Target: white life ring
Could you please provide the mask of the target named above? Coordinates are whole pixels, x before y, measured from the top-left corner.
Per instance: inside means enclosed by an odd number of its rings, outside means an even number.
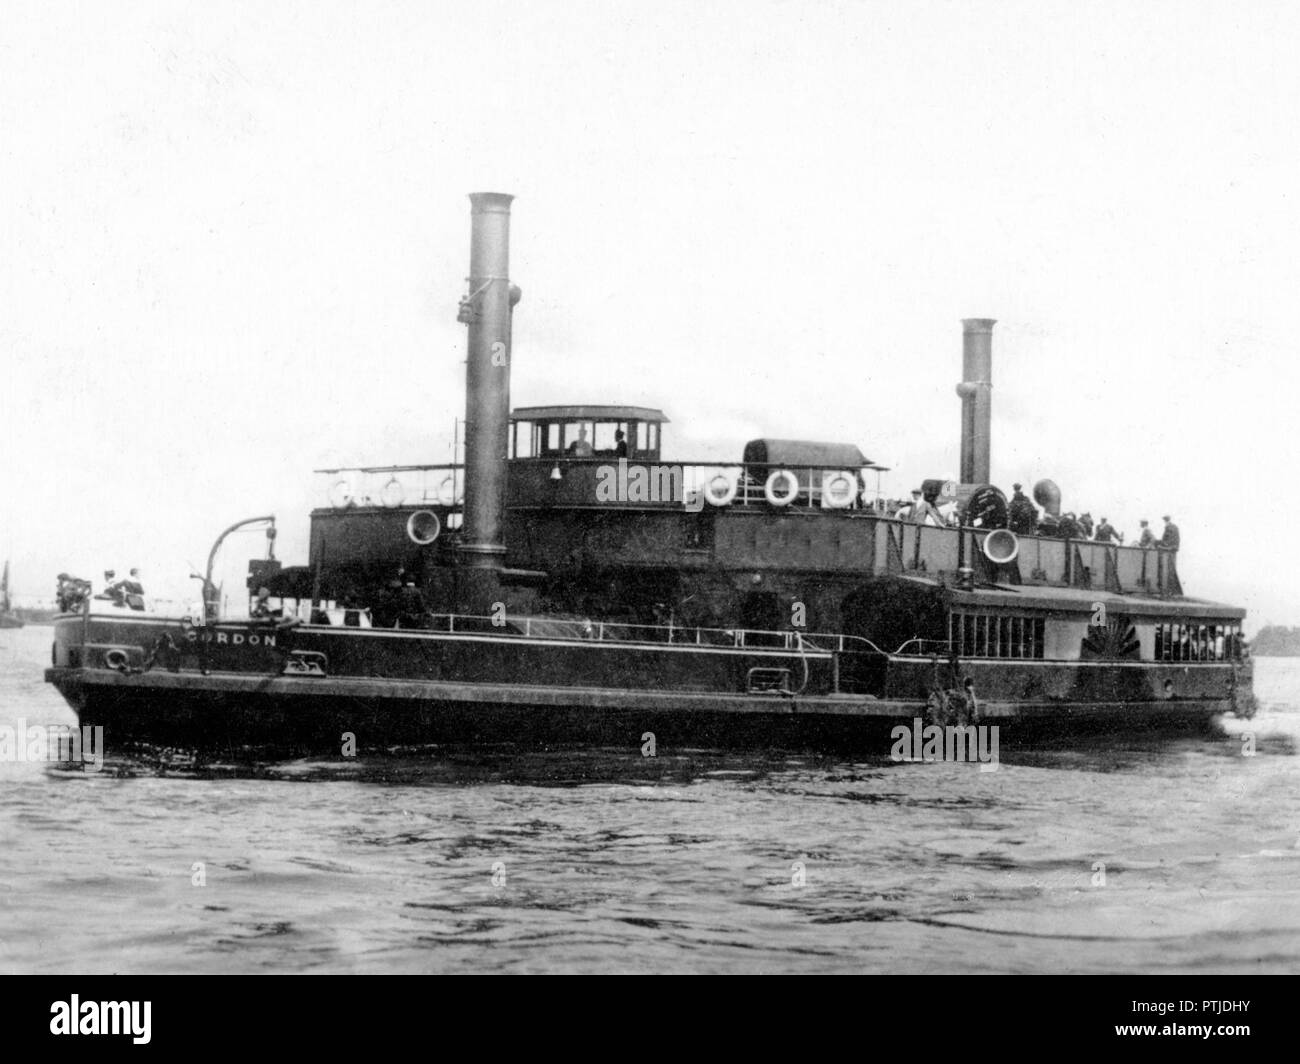
[[[380,501],[386,507],[393,508],[401,505],[405,498],[405,490],[401,482],[394,475],[384,486],[380,492]]]
[[[722,473],[718,473],[705,484],[703,491],[704,497],[711,505],[722,506],[730,504],[736,497],[739,485],[738,480],[728,477]],[[716,490],[715,486],[721,484],[721,490]]]
[[[834,471],[824,474],[822,488],[822,508],[846,508],[852,505],[858,494],[857,478],[844,471]]]
[[[341,509],[354,504],[355,500],[351,483],[348,479],[344,478],[335,482],[329,489],[328,498],[332,508]]]
[[[787,506],[794,502],[798,496],[800,489],[797,477],[789,470],[779,469],[772,472],[767,479],[764,489],[765,498],[772,506]],[[789,490],[783,495],[776,490],[776,484],[783,480],[787,485]]]
[[[408,538],[417,545],[424,546],[431,544],[437,540],[441,530],[441,522],[437,515],[429,510],[419,510],[412,513],[408,519],[406,527]]]

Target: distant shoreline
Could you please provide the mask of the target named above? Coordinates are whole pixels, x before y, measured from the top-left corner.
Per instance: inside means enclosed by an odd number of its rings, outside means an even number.
[[[1250,649],[1253,656],[1262,657],[1300,657],[1300,627],[1290,627],[1270,625],[1264,627],[1250,642]]]

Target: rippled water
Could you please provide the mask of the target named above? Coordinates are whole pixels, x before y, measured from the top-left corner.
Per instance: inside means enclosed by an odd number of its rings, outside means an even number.
[[[1153,741],[1119,736],[1070,748],[1004,751],[998,772],[952,763],[906,764],[795,752],[660,751],[653,760],[634,750],[430,749],[417,756],[195,768],[112,761],[98,774],[22,762],[0,764],[0,970],[8,972],[485,972],[628,971],[1283,972],[1300,968],[1300,659],[1257,660],[1261,714],[1248,725],[1229,720],[1224,735]],[[0,630],[0,725],[74,723],[74,715],[41,679],[52,629]],[[1256,756],[1243,756],[1243,727],[1256,733]]]

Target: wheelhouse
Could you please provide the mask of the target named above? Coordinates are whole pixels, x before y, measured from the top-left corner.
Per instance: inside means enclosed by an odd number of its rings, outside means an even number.
[[[576,405],[517,408],[512,414],[509,439],[509,458],[514,459],[546,459],[591,457],[607,459],[619,456],[619,431],[626,446],[626,457],[654,461],[660,458],[661,426],[669,421],[661,410],[634,406]]]

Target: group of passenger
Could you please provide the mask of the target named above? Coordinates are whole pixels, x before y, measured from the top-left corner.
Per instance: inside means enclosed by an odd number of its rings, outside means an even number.
[[[1007,527],[1018,535],[1025,535],[1121,544],[1125,542],[1125,535],[1116,529],[1104,515],[1096,522],[1090,512],[1077,513],[1070,511],[1057,515],[1041,510],[1023,491],[1021,484],[1015,483],[1008,505]],[[953,527],[960,525],[960,517],[955,506],[945,514],[939,507],[938,496],[913,490],[911,501],[893,500],[883,507],[887,516],[920,524]],[[1177,551],[1180,546],[1180,531],[1170,515],[1163,515],[1164,527],[1159,537],[1150,529],[1148,520],[1142,520],[1136,545],[1143,548]]]
[[[1154,655],[1157,661],[1244,661],[1250,657],[1249,645],[1241,631],[1217,632],[1213,626],[1199,625],[1158,625],[1155,632]]]
[[[140,611],[145,611],[144,589],[139,569],[131,568],[127,577],[118,579],[115,570],[109,569],[104,572],[104,587],[98,594],[92,594],[93,589],[91,581],[62,572],[58,574],[55,597],[60,612],[66,613],[79,611],[88,599],[112,602],[114,606]]]
[[[1104,515],[1095,523],[1089,511],[1078,515],[1071,511],[1058,516],[1045,511],[1040,514],[1037,506],[1023,493],[1021,483],[1013,484],[1013,495],[1008,508],[1008,528],[1016,534],[1123,544],[1126,537],[1114,527]],[[1140,521],[1141,530],[1137,543],[1139,547],[1178,551],[1180,544],[1180,531],[1170,515],[1164,515],[1165,526],[1159,540],[1151,530],[1146,519]]]
[[[371,618],[373,627],[388,628],[420,629],[430,627],[430,617],[423,595],[416,583],[414,575],[400,568],[397,573],[376,596],[371,606]]]
[[[118,579],[114,570],[106,570],[104,574],[105,588],[95,598],[99,600],[108,600],[118,607],[141,611],[145,609],[144,597],[145,593],[138,568],[131,568],[127,577]]]
[[[355,587],[347,587],[338,592],[337,605],[343,612],[343,626],[362,627],[361,613],[369,611],[371,627],[421,629],[431,627],[431,617],[414,575],[400,568],[394,577],[368,595],[358,592]],[[250,618],[265,622],[276,622],[285,627],[295,620],[282,609],[271,606],[272,591],[268,586],[261,586],[250,606]],[[328,615],[324,609],[312,608],[311,623],[329,623]]]

